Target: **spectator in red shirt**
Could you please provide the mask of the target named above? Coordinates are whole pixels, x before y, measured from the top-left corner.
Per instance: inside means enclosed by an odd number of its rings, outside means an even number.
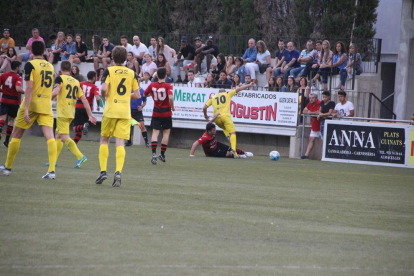
[[[301,159],[309,159],[309,155],[312,150],[314,146],[315,140],[315,138],[320,138],[321,136],[319,119],[316,117],[311,117],[311,131],[310,135],[309,142],[305,155],[301,156]],[[317,99],[317,94],[312,92],[309,97],[309,101],[310,101],[303,111],[304,114],[313,115],[319,115],[321,101]]]

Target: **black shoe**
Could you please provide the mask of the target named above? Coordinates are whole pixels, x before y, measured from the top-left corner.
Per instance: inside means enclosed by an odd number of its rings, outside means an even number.
[[[309,159],[309,157],[305,155],[301,156],[301,159]]]
[[[112,185],[114,187],[120,187],[121,185],[121,173],[117,172],[116,172],[114,176],[114,181]]]
[[[130,141],[126,141],[128,142],[125,142],[125,146],[127,147],[132,146],[132,143]]]
[[[87,121],[83,126],[83,131],[82,129],[83,135],[86,135],[88,133],[89,129],[88,130],[89,124]]]
[[[95,184],[102,184],[104,180],[108,179],[107,178],[107,174],[104,170],[104,172],[101,172],[97,179],[96,178]]]
[[[9,143],[8,139],[7,141],[6,139],[3,143],[5,147],[8,147]]]
[[[146,144],[147,149],[149,146],[150,148],[150,143],[148,141]]]
[[[166,162],[165,155],[164,156],[160,154],[159,156],[158,154],[158,159],[165,163]]]
[[[157,164],[157,155],[154,153],[153,153],[151,161],[152,164],[155,165]]]

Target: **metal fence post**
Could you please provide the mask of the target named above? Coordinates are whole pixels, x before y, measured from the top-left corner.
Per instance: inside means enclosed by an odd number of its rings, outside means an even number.
[[[368,113],[368,118],[371,118],[371,111],[372,97],[372,92],[370,92],[369,97]]]

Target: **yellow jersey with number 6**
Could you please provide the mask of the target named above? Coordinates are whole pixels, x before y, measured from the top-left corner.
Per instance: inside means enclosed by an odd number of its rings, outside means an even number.
[[[101,82],[108,84],[108,87],[106,99],[106,104],[104,109],[103,116],[108,118],[129,119],[131,118],[130,100],[131,100],[131,91],[139,90],[138,80],[137,82],[138,77],[134,71],[124,66],[112,66],[105,70],[102,77]]]
[[[206,103],[207,106],[213,106],[214,117],[217,113],[220,113],[220,116],[231,116],[230,107],[231,99],[235,94],[236,96],[236,90],[232,90],[228,92],[222,92],[215,95],[209,99]]]
[[[57,112],[57,117],[64,118],[75,118],[75,110],[77,98],[81,98],[84,94],[82,89],[81,89],[79,81],[71,76],[67,75],[62,75],[55,78],[55,84],[59,84],[61,86],[61,90],[57,96],[57,104],[56,108]]]
[[[41,114],[53,114],[52,109],[52,99],[53,87],[54,69],[53,65],[43,59],[34,59],[26,63],[24,69],[24,77],[25,81],[33,81],[32,99],[30,104],[29,111],[34,112]],[[25,108],[25,100],[23,100],[21,104],[21,108]]]

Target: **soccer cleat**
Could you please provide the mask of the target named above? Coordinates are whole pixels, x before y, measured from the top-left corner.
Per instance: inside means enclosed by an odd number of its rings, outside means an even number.
[[[114,181],[112,185],[114,187],[120,187],[121,185],[121,173],[117,172],[116,172],[114,176]]]
[[[77,162],[74,168],[79,168],[83,165],[82,164],[86,162],[87,160],[86,156],[84,155],[81,159],[77,160]]]
[[[102,184],[103,182],[103,181],[107,179],[107,175],[106,171],[102,171],[104,172],[101,172],[97,179],[95,180],[95,184]]]
[[[52,172],[47,172],[47,174],[43,176],[42,175],[42,179],[50,179],[54,180],[56,176],[56,175],[54,171]]]
[[[230,150],[230,152],[233,156],[233,157],[237,159],[238,157],[239,159],[239,156],[234,150],[230,148],[229,152]]]
[[[164,156],[160,154],[159,156],[158,154],[158,159],[165,163],[166,162],[165,155]]]
[[[309,157],[305,155],[301,156],[301,159],[309,159]]]
[[[151,161],[152,164],[155,165],[157,164],[157,155],[154,153],[153,153]]]
[[[132,146],[132,143],[130,141],[126,141],[128,142],[125,142],[125,146],[127,147]]]
[[[146,144],[146,147],[150,147],[150,143],[148,141]]]
[[[242,159],[246,159],[248,157],[245,155],[239,155],[239,158]]]
[[[86,135],[88,133],[89,129],[88,130],[89,124],[89,122],[86,122],[83,126],[83,131],[82,129],[83,135]]]
[[[245,152],[246,157],[253,157],[254,156],[252,152]]]
[[[3,175],[8,176],[10,175],[11,171],[11,169],[6,169],[4,165],[0,166],[0,171],[4,172],[3,173]]]
[[[6,140],[3,142],[4,146],[8,148],[9,143],[10,142]]]

